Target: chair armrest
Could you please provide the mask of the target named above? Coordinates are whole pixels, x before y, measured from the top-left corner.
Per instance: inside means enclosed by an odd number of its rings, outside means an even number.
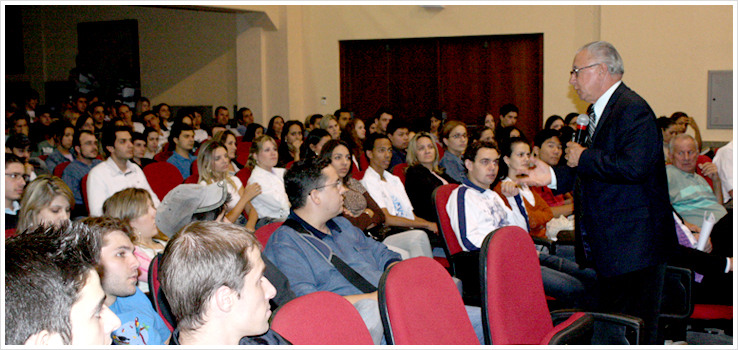
[[[539,245],[545,246],[549,250],[549,254],[551,255],[555,255],[556,251],[556,242],[550,240],[550,239],[543,237],[537,237],[531,236],[532,240],[533,240],[534,244]]]
[[[593,316],[595,321],[615,324],[617,325],[624,326],[631,329],[635,332],[636,340],[636,344],[632,345],[639,345],[642,341],[642,337],[644,328],[644,324],[643,320],[637,317],[630,315],[611,313],[585,312],[589,315]],[[551,313],[552,319],[555,325],[557,320],[566,319],[577,311],[571,310],[558,310]]]
[[[542,343],[545,343],[551,345],[585,345],[589,344],[592,337],[594,325],[594,316],[581,312],[579,312],[574,314],[565,321],[559,324],[552,329],[544,339]]]

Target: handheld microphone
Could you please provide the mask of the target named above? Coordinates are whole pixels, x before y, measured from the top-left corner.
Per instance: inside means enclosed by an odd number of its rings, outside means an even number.
[[[590,120],[589,116],[586,114],[579,114],[576,121],[577,126],[575,134],[574,142],[575,142],[581,145],[585,145],[586,138],[588,135],[588,127]]]

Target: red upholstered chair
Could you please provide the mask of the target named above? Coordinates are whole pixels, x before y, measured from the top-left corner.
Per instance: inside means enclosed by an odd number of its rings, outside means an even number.
[[[402,163],[395,166],[394,166],[392,170],[392,174],[400,178],[401,181],[403,185],[405,184],[406,174],[405,170],[409,167],[407,163]]]
[[[153,159],[157,161],[158,162],[165,162],[173,155],[173,151],[168,150],[166,146],[166,144],[162,151],[154,155]]]
[[[197,159],[195,159],[192,164],[191,167],[191,175],[199,175],[199,173],[197,165]]]
[[[628,326],[635,330],[635,342],[639,343],[643,325],[642,320],[631,316],[576,312],[549,312],[544,293],[539,261],[532,239],[526,231],[516,226],[508,226],[496,230],[485,238],[480,253],[480,273],[482,280],[482,317],[486,341],[495,345],[526,344],[530,345],[557,344],[578,344],[590,342],[584,335],[590,335],[595,320],[615,323]],[[554,321],[565,320],[554,326]]]
[[[289,162],[285,165],[285,169],[290,169],[294,163],[295,162],[294,160]]]
[[[440,142],[436,142],[436,145],[438,149],[438,153],[439,161],[443,156],[445,152],[443,145]]]
[[[699,155],[697,159],[697,166],[695,170],[696,173],[701,176],[707,181],[711,188],[713,187],[713,183],[711,179],[703,174],[701,169],[700,169],[699,165],[705,163],[710,163],[712,162],[711,158],[705,155]]]
[[[247,182],[250,177],[252,171],[253,170],[247,167],[244,167],[235,174],[241,181],[243,186],[246,186]]]
[[[243,142],[242,139],[243,141],[243,136],[238,136],[237,135],[236,140],[237,145],[238,143],[242,143]]]
[[[61,178],[65,169],[71,162],[70,161],[66,161],[57,165],[53,171],[53,175],[58,177]]]
[[[363,178],[366,170],[362,170],[360,171],[356,171],[352,172],[352,177],[357,180],[361,181]]]
[[[271,328],[295,345],[374,345],[371,336],[359,313],[348,300],[337,294],[325,291],[318,291],[293,299],[278,309],[271,324]]]
[[[359,160],[359,165],[361,168],[361,169],[365,171],[369,166],[369,161],[367,157],[365,152],[362,152],[362,154]]]
[[[142,169],[150,186],[159,199],[163,199],[169,191],[178,185],[183,183],[183,179],[181,174],[175,166],[165,161],[166,162],[157,162],[149,164]]]
[[[87,190],[87,184],[88,174],[85,174],[81,180],[80,185],[80,187],[82,194],[85,207],[87,209],[87,213],[89,213],[89,208]]]
[[[18,230],[15,228],[11,228],[13,229],[6,229],[5,232],[5,239],[7,239],[16,236],[16,232]]]
[[[238,154],[236,160],[236,162],[244,166],[245,167],[249,159],[249,154],[247,151],[246,153]]]
[[[380,281],[378,289],[378,301],[387,344],[406,345],[480,345],[456,285],[447,271],[436,261],[427,257],[417,257],[399,262],[385,271]]]
[[[464,252],[459,244],[451,225],[450,219],[446,211],[446,207],[449,197],[453,190],[460,186],[457,184],[448,184],[437,187],[432,196],[438,219],[438,228],[445,243],[443,247],[449,262],[451,274],[455,274],[456,268],[454,259],[454,255]]]
[[[198,183],[199,175],[195,174],[193,174],[191,175],[182,182],[185,184],[196,184]]]
[[[252,145],[252,142],[237,142],[237,149],[236,151],[237,159],[240,159],[241,159],[241,156],[248,158],[249,152],[250,154],[250,149]],[[244,164],[246,163],[241,163],[240,160],[239,161],[239,163]]]
[[[267,244],[269,239],[273,232],[283,224],[283,222],[274,222],[261,227],[255,231],[255,235],[257,239],[258,239],[262,246],[262,251]]]

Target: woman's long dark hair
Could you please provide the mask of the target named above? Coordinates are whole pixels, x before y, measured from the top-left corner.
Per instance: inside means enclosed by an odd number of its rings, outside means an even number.
[[[343,146],[347,148],[350,153],[350,148],[346,142],[342,140],[330,140],[325,144],[321,150],[321,152],[318,157],[328,162],[332,162],[332,153],[335,148],[339,146]],[[349,172],[344,176],[343,181],[345,184],[349,180],[354,169],[353,161],[350,161]]]

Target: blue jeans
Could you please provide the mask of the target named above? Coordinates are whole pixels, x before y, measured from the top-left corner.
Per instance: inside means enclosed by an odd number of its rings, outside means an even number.
[[[569,260],[557,256],[553,256],[545,253],[540,253],[539,258],[540,263],[544,289],[546,294],[555,298],[566,308],[576,308],[588,310],[594,310],[596,297],[595,289],[596,277],[596,273],[592,268],[580,269],[578,264]]]

